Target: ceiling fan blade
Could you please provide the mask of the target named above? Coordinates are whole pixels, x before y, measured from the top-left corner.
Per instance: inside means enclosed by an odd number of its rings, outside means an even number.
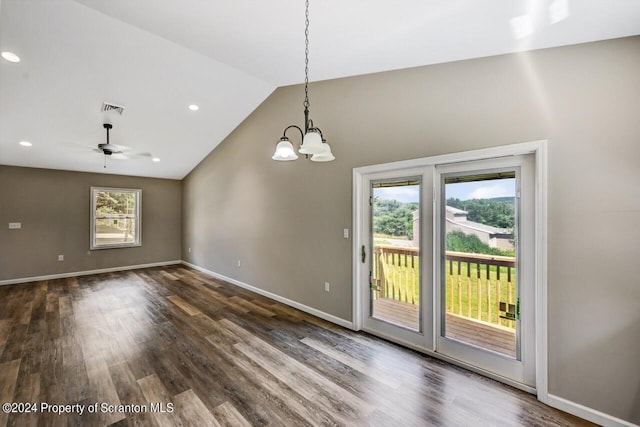
[[[126,155],[127,155],[131,158],[139,159],[144,158],[151,158],[152,156],[152,154],[148,152],[127,152]]]
[[[68,151],[81,152],[93,151],[100,152],[95,145],[90,145],[82,144],[74,142],[64,142],[59,144],[58,143],[58,147]]]

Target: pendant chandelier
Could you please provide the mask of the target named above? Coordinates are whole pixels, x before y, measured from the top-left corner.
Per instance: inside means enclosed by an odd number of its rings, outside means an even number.
[[[302,141],[301,145],[298,152],[313,161],[318,162],[327,162],[335,159],[332,153],[329,145],[324,138],[321,130],[314,126],[313,122],[309,117],[308,73],[309,33],[309,1],[306,0],[305,21],[305,87],[304,85],[305,96],[303,104],[304,108],[304,132],[299,126],[295,125],[287,126],[284,130],[272,159],[279,161],[288,161],[297,160],[298,156],[295,151],[293,146],[286,134],[289,129],[295,128],[300,132]]]

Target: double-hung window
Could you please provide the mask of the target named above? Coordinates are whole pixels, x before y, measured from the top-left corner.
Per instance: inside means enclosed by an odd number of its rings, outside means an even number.
[[[141,189],[128,189],[91,187],[91,249],[98,249],[141,246]]]

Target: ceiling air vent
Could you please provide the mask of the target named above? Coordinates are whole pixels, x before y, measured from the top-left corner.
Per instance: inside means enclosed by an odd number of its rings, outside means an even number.
[[[110,112],[112,111],[122,115],[123,111],[125,107],[123,106],[112,103],[107,102],[103,102],[101,111],[106,112]]]

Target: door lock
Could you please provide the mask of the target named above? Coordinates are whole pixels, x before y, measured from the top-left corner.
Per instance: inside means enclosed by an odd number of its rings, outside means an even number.
[[[361,259],[362,263],[365,263],[366,258],[366,254],[365,245],[362,245],[361,250]]]

